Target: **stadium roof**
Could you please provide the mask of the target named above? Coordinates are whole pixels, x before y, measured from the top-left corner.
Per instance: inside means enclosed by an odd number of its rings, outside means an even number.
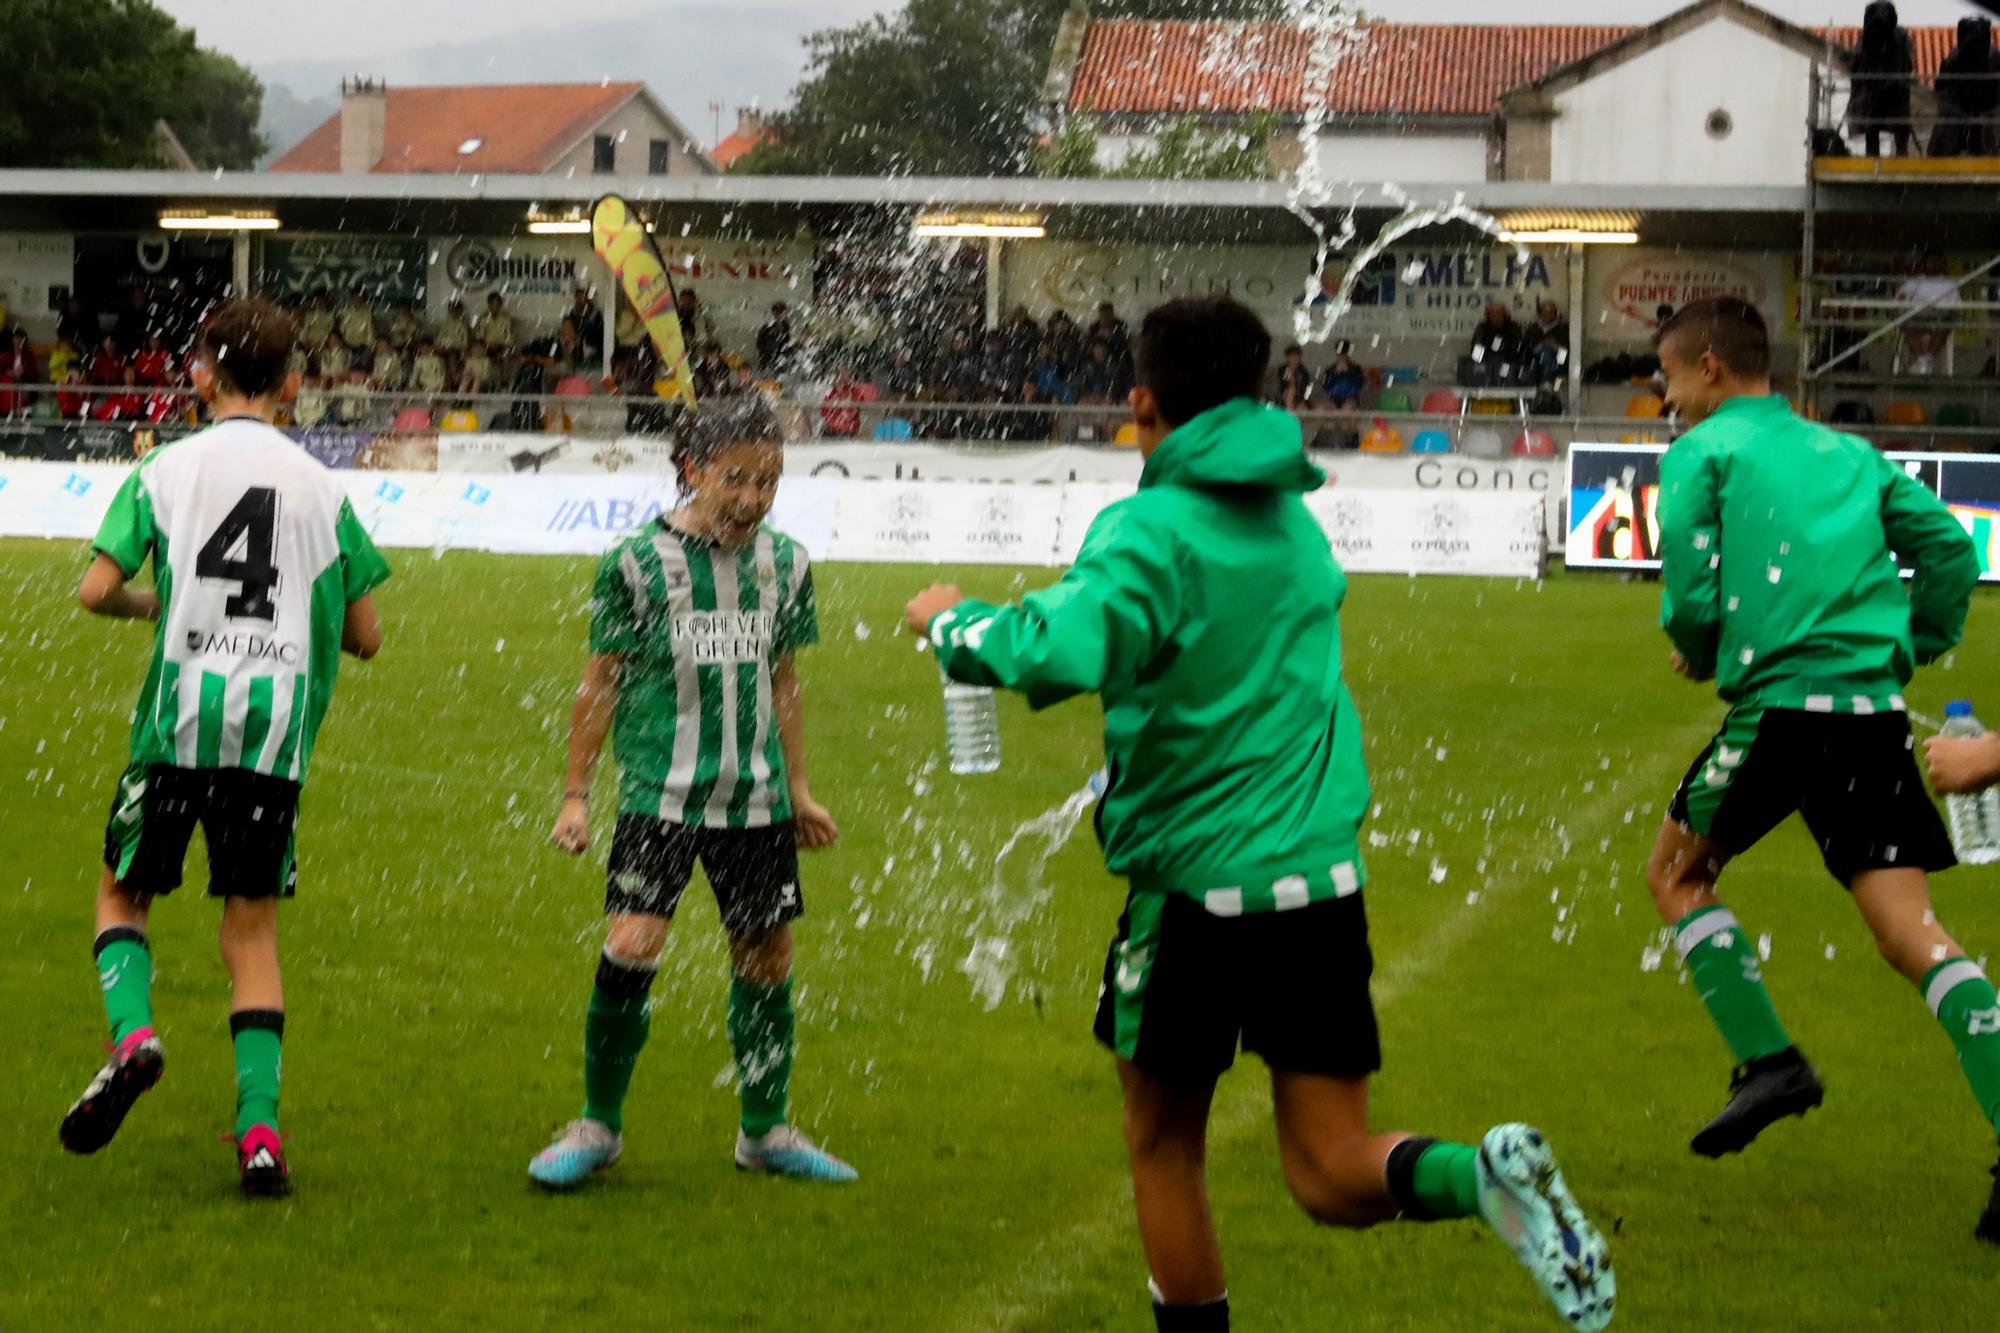
[[[579,84],[389,87],[380,92],[385,101],[384,148],[373,171],[386,174],[542,173],[550,168],[621,107],[647,92],[640,81]],[[337,173],[341,164],[341,112],[337,111],[269,166],[272,172]]]
[[[1650,26],[1621,26],[1365,23],[1328,77],[1327,108],[1335,118],[1489,118],[1497,113],[1504,95],[1658,31],[1705,20],[1717,10],[1776,33],[1823,42],[1830,30],[1798,28],[1742,0],[1702,0]],[[1307,84],[1310,43],[1298,26],[1272,22],[1101,20],[1090,22],[1074,55],[1074,69],[1051,71],[1050,88],[1067,91],[1061,102],[1070,112],[1103,115],[1302,113],[1308,108]],[[1956,40],[1953,28],[1911,28],[1918,76],[1930,77]],[[1835,28],[1829,34],[1844,49],[1859,43],[1859,28]],[[1057,61],[1070,59],[1059,45]]]

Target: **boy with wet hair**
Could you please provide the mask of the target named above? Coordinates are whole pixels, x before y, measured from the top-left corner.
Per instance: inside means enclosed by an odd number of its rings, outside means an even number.
[[[1295,1200],[1316,1222],[1354,1228],[1388,1221],[1483,1217],[1514,1249],[1571,1328],[1601,1329],[1611,1318],[1615,1285],[1606,1248],[1567,1190],[1544,1137],[1524,1124],[1498,1125],[1475,1147],[1368,1128],[1368,1079],[1380,1066],[1358,833],[1371,801],[1358,717],[1342,678],[1338,617],[1347,581],[1302,497],[1326,479],[1306,458],[1296,417],[1262,400],[1272,344],[1253,311],[1226,297],[1175,300],[1147,314],[1136,342],[1137,386],[1129,397],[1146,461],[1137,495],[1107,508],[1091,526],[1075,565],[1057,584],[1006,607],[964,599],[955,587],[933,587],[910,602],[905,617],[955,680],[1021,691],[1037,709],[1092,692],[1103,700],[1108,781],[1097,820],[1109,870],[1130,880],[1129,900],[1105,966],[1094,1032],[1117,1060],[1139,1225],[1159,1330],[1209,1333],[1229,1327],[1226,1282],[1205,1186],[1206,1131],[1214,1088],[1241,1045],[1269,1066],[1281,1164]],[[1283,596],[1245,596],[1245,589],[1283,589]]]
[[[1694,681],[1713,681],[1729,709],[1718,734],[1691,766],[1665,817],[1646,871],[1651,894],[1708,1011],[1738,1062],[1726,1107],[1691,1140],[1694,1153],[1711,1158],[1743,1150],[1774,1122],[1820,1105],[1822,1084],[1775,1015],[1752,936],[1715,894],[1720,872],[1796,811],[1819,843],[1826,868],[1850,893],[1888,962],[1917,988],[1949,1035],[1984,1117],[2000,1131],[2000,1004],[1992,984],[1932,913],[1926,875],[1956,864],[1947,831],[1921,785],[1902,691],[1917,666],[1932,662],[1958,642],[1979,570],[1972,540],[1940,500],[1868,442],[1801,419],[1771,390],[1769,333],[1759,311],[1739,298],[1719,297],[1688,303],[1655,336],[1671,407],[1690,428],[1662,458],[1659,515],[1663,573],[1662,623],[1673,645],[1671,668]],[[1976,1232],[2000,1244],[2000,1173]],[[1906,592],[1894,556],[1915,567]]]
[[[648,999],[676,909],[699,859],[718,901],[732,961],[727,1026],[739,1076],[741,1120],[733,1158],[741,1170],[826,1182],[853,1181],[857,1173],[787,1122],[788,1088],[795,1047],[791,923],[803,913],[796,850],[832,847],[839,828],[809,791],[802,698],[793,655],[819,639],[808,554],[795,540],[765,524],[782,474],[782,430],[762,394],[705,405],[682,419],[673,454],[681,494],[678,506],[611,549],[600,562],[592,603],[589,658],[571,715],[566,789],[550,841],[573,855],[587,850],[591,785],[607,732],[613,735],[618,768],[618,814],[610,855],[606,904],[609,927],[585,1018],[583,1110],[529,1166],[530,1177],[548,1189],[572,1189],[619,1159],[624,1098],[649,1030]]]
[[[278,904],[296,888],[294,833],[300,796],[343,653],[374,657],[383,639],[370,592],[390,574],[331,473],[270,423],[298,386],[288,367],[295,338],[291,318],[262,298],[227,302],[205,324],[189,367],[195,389],[213,416],[210,428],[149,452],[128,477],[103,520],[78,598],[94,614],[156,621],[154,651],[132,724],[129,760],[110,813],[97,901],[95,953],[114,1053],[61,1123],[60,1140],[73,1153],[92,1153],[108,1144],[137,1098],[159,1080],[165,1063],[151,1008],[152,955],[146,927],[153,901],[178,887],[192,831],[200,824],[208,847],[210,895],[222,899],[221,948],[232,982],[231,1030],[238,1084],[235,1136],[242,1189],[252,1195],[286,1194],[290,1179],[278,1129],[280,1046],[286,1020],[277,948]],[[126,586],[150,558],[153,590]]]

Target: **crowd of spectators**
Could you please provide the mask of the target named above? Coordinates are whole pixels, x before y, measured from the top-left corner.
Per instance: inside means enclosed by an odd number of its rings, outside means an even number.
[[[1861,139],[1868,157],[1882,156],[1885,139],[1896,156],[1907,156],[1916,144],[1912,94],[1917,84],[1913,45],[1891,0],[1875,0],[1865,8],[1859,48],[1850,65],[1852,84],[1847,110],[1848,130]],[[1936,112],[1926,151],[1934,157],[1991,155],[2000,150],[2000,123],[1994,116],[2000,108],[2000,59],[1994,51],[1990,19],[1968,16],[1958,22],[1956,43],[1940,66],[1933,84]],[[1845,147],[1837,142],[1821,147],[1844,153]]]
[[[0,332],[0,416],[55,421],[160,424],[184,418],[190,409],[185,359],[207,305],[179,280],[157,287],[131,286],[114,314],[102,315],[72,293],[58,314],[55,341],[39,354],[26,328],[17,324]]]

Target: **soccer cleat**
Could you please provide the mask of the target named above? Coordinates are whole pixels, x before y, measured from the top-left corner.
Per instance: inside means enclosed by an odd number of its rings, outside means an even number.
[[[828,1183],[846,1183],[858,1180],[858,1173],[845,1162],[819,1148],[792,1125],[781,1124],[759,1138],[753,1139],[740,1130],[734,1153],[735,1163],[739,1170]]]
[[[1975,1230],[1975,1236],[1979,1239],[2000,1246],[2000,1165],[1996,1165],[1991,1172],[1994,1179],[1994,1186],[1985,1210]]]
[[[1803,1115],[1823,1102],[1824,1090],[1814,1070],[1795,1046],[1776,1054],[1753,1059],[1732,1073],[1731,1099],[1722,1111],[1693,1137],[1690,1148],[1697,1154],[1711,1159],[1743,1150],[1764,1130],[1782,1118]]]
[[[138,1097],[158,1082],[164,1070],[163,1047],[151,1027],[145,1027],[128,1034],[66,1115],[58,1132],[64,1149],[82,1155],[96,1152],[110,1142]]]
[[[1591,1333],[1606,1327],[1614,1312],[1616,1282],[1608,1249],[1569,1191],[1541,1132],[1521,1123],[1497,1126],[1484,1135],[1476,1161],[1480,1213],[1529,1271],[1568,1326]]]
[[[235,1140],[238,1155],[241,1184],[244,1195],[252,1197],[281,1197],[289,1193],[291,1188],[289,1172],[278,1133],[270,1125],[256,1124]]]
[[[535,1157],[529,1165],[529,1174],[536,1183],[553,1190],[573,1189],[594,1173],[607,1168],[617,1161],[622,1151],[622,1136],[599,1121],[580,1118],[569,1123],[551,1144]]]

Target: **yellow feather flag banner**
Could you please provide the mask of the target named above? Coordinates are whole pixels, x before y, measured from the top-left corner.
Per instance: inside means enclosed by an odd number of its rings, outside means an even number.
[[[660,253],[644,225],[621,197],[609,195],[600,198],[593,207],[592,232],[595,251],[614,271],[624,296],[642,321],[667,372],[661,391],[663,397],[680,399],[691,406],[696,402],[686,344],[676,306],[676,293]]]

